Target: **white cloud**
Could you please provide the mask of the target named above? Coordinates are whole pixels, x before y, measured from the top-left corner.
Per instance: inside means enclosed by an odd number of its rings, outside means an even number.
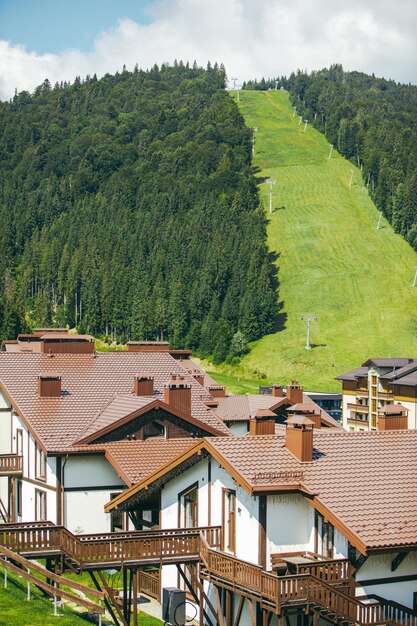
[[[206,65],[207,60],[223,62],[230,76],[238,76],[240,80],[287,74],[299,68],[318,69],[336,62],[343,64],[345,68],[363,71],[405,82],[417,83],[417,42],[415,36],[417,28],[417,13],[413,0],[402,0],[401,7],[390,0],[353,0],[348,4],[343,0],[316,0],[308,3],[303,0],[210,0],[159,0],[151,7],[151,22],[145,26],[128,19],[121,20],[114,28],[99,35],[89,53],[71,50],[56,54],[38,54],[27,51],[24,47],[0,40],[0,99],[12,97],[15,89],[31,91],[47,77],[53,83],[95,73],[99,76],[121,69],[124,63],[130,70],[136,63],[144,68],[167,61],[172,63],[175,58]]]

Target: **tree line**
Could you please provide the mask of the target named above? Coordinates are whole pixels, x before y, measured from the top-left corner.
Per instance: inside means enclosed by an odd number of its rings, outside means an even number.
[[[76,326],[79,331],[118,339],[167,339],[173,347],[189,347],[218,362],[241,355],[247,343],[272,330],[277,302],[273,271],[266,244],[266,220],[260,205],[256,183],[251,167],[251,134],[232,99],[226,94],[224,66],[208,65],[206,69],[175,62],[144,71],[137,68],[101,78],[94,76],[52,86],[47,79],[33,93],[21,92],[0,107],[0,338],[11,338],[38,325]]]

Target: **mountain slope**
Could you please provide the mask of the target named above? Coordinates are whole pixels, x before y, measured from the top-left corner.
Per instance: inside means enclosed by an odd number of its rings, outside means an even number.
[[[118,340],[167,338],[173,347],[190,347],[221,362],[228,355],[234,334],[242,330],[248,339],[256,339],[272,329],[275,295],[266,245],[266,225],[251,167],[251,137],[237,108],[224,90],[225,70],[216,66],[204,69],[177,64],[149,70],[120,73],[52,87],[46,80],[32,95],[24,91],[8,102],[0,103],[0,326],[0,338],[14,338],[17,332],[39,326],[77,326],[81,332],[110,335]]]
[[[361,181],[360,172],[334,151],[329,160],[329,145],[323,135],[309,126],[306,131],[294,114],[286,91],[240,92],[240,109],[248,126],[259,128],[255,134],[256,150],[254,164],[259,170],[257,176],[266,213],[269,205],[268,186],[261,181],[270,177],[278,181],[274,191],[274,209],[268,228],[268,244],[277,257],[282,331],[266,336],[252,345],[252,350],[241,362],[238,373],[252,375],[263,371],[268,379],[285,382],[296,376],[306,387],[318,389],[339,389],[334,376],[372,356],[416,356],[417,287],[411,288],[417,263],[417,255],[399,235],[395,234],[384,218],[377,231],[378,213]],[[312,323],[312,350],[306,350],[306,323],[299,318],[304,313],[317,314],[318,320]],[[348,184],[355,169],[352,187]]]

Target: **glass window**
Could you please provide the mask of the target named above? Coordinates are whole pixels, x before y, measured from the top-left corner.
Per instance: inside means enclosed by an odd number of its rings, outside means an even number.
[[[35,462],[35,475],[38,480],[46,480],[46,457],[42,449],[36,443]]]
[[[47,495],[45,491],[37,490],[36,488],[35,493],[35,521],[45,521],[47,518]]]
[[[180,527],[185,528],[195,527],[198,526],[198,485],[194,485],[180,494]]]

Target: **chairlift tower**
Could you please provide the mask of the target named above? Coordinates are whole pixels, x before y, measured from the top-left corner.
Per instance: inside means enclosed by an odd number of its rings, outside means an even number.
[[[276,180],[268,179],[270,180],[266,181],[269,186],[269,213],[272,214],[273,210],[273,202],[272,187],[274,184],[275,186],[277,181]]]
[[[302,314],[300,319],[307,322],[307,334],[306,345],[306,349],[311,349],[310,338],[311,322],[313,321],[317,321],[317,318],[318,319],[316,315],[306,314]]]

